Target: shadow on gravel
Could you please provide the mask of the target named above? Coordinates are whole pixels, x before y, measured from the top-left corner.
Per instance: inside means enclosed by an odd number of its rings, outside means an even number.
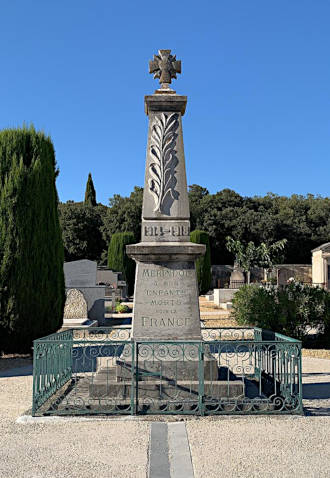
[[[305,406],[304,409],[305,415],[308,416],[330,416],[330,407],[313,407]]]
[[[0,371],[0,378],[16,377],[25,376],[31,376],[33,373],[33,367],[31,363],[30,365],[14,368],[13,368],[6,370]]]
[[[313,399],[317,400],[330,399],[330,382],[326,382],[324,383],[311,383],[303,384],[303,399],[313,400]]]

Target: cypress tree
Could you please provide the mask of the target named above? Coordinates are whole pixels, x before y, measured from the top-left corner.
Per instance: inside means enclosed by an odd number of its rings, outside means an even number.
[[[9,129],[0,131],[0,352],[22,352],[29,351],[33,340],[58,330],[62,325],[65,296],[63,265],[63,248],[57,208],[58,200],[55,182],[57,174],[54,149],[51,140],[42,133],[37,131],[32,127],[24,129]]]
[[[191,242],[202,244],[206,244],[206,251],[205,255],[201,257],[196,260],[196,267],[197,277],[199,288],[200,293],[204,294],[209,290],[211,282],[211,264],[210,245],[208,232],[197,230],[191,232],[190,237]]]
[[[127,282],[129,294],[132,294],[134,290],[135,268],[135,262],[127,256],[126,251],[126,245],[131,244],[135,242],[134,234],[131,232],[119,232],[113,234],[111,238],[109,245],[108,254],[108,266],[111,270],[123,273],[126,283]]]
[[[89,173],[87,182],[86,187],[84,204],[88,206],[92,206],[92,207],[96,206],[96,193],[93,182],[91,173]]]

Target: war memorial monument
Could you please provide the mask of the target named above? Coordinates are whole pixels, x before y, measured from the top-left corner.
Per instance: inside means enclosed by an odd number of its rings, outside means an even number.
[[[182,118],[186,110],[187,96],[178,95],[170,86],[172,81],[181,70],[181,62],[167,50],[160,50],[149,63],[149,72],[159,79],[160,87],[151,95],[145,96],[145,111],[149,119],[142,215],[141,243],[126,245],[126,252],[136,263],[136,274],[132,326],[124,328],[110,323],[97,327],[67,329],[34,341],[34,373],[32,414],[196,414],[203,415],[237,413],[302,413],[301,358],[301,342],[257,327],[201,327],[198,286],[195,261],[205,253],[205,245],[190,243],[190,219],[182,128]]]
[[[142,239],[139,244],[126,246],[127,254],[136,261],[137,267],[134,300],[134,311],[132,331],[132,338],[139,340],[201,340],[198,289],[194,260],[205,253],[205,245],[190,243],[190,216],[187,187],[182,127],[182,117],[186,110],[187,97],[178,95],[170,87],[171,81],[181,70],[181,62],[176,60],[169,50],[160,50],[149,65],[149,71],[159,80],[161,87],[152,95],[145,96],[145,111],[149,118],[149,122],[142,215]]]

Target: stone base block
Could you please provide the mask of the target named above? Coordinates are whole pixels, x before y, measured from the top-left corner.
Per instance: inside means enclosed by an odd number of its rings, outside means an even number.
[[[176,402],[180,402],[180,400],[187,400],[198,399],[199,393],[199,381],[163,381],[157,380],[151,381],[146,380],[144,381],[139,381],[137,385],[137,392],[133,395],[141,399],[162,400],[172,400]],[[119,399],[125,401],[130,399],[132,386],[131,381],[126,381],[118,382],[114,380],[110,380],[107,374],[100,373],[96,379],[89,385],[89,395],[91,399],[100,399],[104,398]],[[212,381],[204,380],[204,394],[207,400],[219,400],[225,398],[233,398],[244,397],[245,389],[244,384],[241,380],[225,381]]]
[[[164,359],[161,362],[148,360],[139,361],[138,368],[138,374],[139,380],[145,380],[143,381],[153,380],[156,378],[160,378],[163,380],[180,380],[186,381],[199,379],[199,365],[198,360],[188,361],[177,361]],[[204,380],[218,380],[218,366],[216,360],[212,357],[206,357],[203,362],[204,374]],[[116,373],[117,381],[129,380],[132,375],[132,362],[118,360],[116,366]]]

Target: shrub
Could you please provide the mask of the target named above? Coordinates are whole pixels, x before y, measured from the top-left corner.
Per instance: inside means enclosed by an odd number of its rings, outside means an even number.
[[[116,305],[115,310],[118,313],[128,313],[130,310],[128,306],[124,304],[120,304],[120,303]]]
[[[235,294],[232,302],[233,304],[233,314],[235,318],[240,325],[255,325],[259,327],[268,329],[275,330],[278,325],[278,308],[275,297],[276,295],[275,289],[271,289],[269,290],[259,286],[253,285],[244,285]]]
[[[206,251],[205,255],[201,257],[196,260],[196,268],[198,284],[199,288],[199,292],[203,294],[209,290],[211,282],[211,263],[210,246],[209,237],[208,233],[203,231],[196,230],[191,232],[190,237],[191,242],[202,244],[206,244]]]
[[[321,288],[303,285],[297,282],[293,282],[283,288],[267,288],[251,285],[246,285],[239,290],[235,295],[233,301],[233,315],[240,325],[252,325],[282,333],[286,335],[306,341],[308,338],[308,333],[311,328],[318,330],[320,334],[320,340],[324,342],[329,341],[330,323],[330,293]]]
[[[4,130],[0,132],[0,352],[28,352],[34,339],[54,332],[60,328],[62,324],[65,297],[63,263],[63,248],[57,208],[58,200],[55,183],[57,173],[54,150],[51,139],[31,128]]]
[[[123,273],[126,283],[127,282],[129,294],[132,294],[134,290],[135,268],[135,262],[127,256],[126,251],[126,245],[131,244],[135,242],[134,234],[131,232],[119,232],[112,235],[108,251],[108,266],[111,270]]]

